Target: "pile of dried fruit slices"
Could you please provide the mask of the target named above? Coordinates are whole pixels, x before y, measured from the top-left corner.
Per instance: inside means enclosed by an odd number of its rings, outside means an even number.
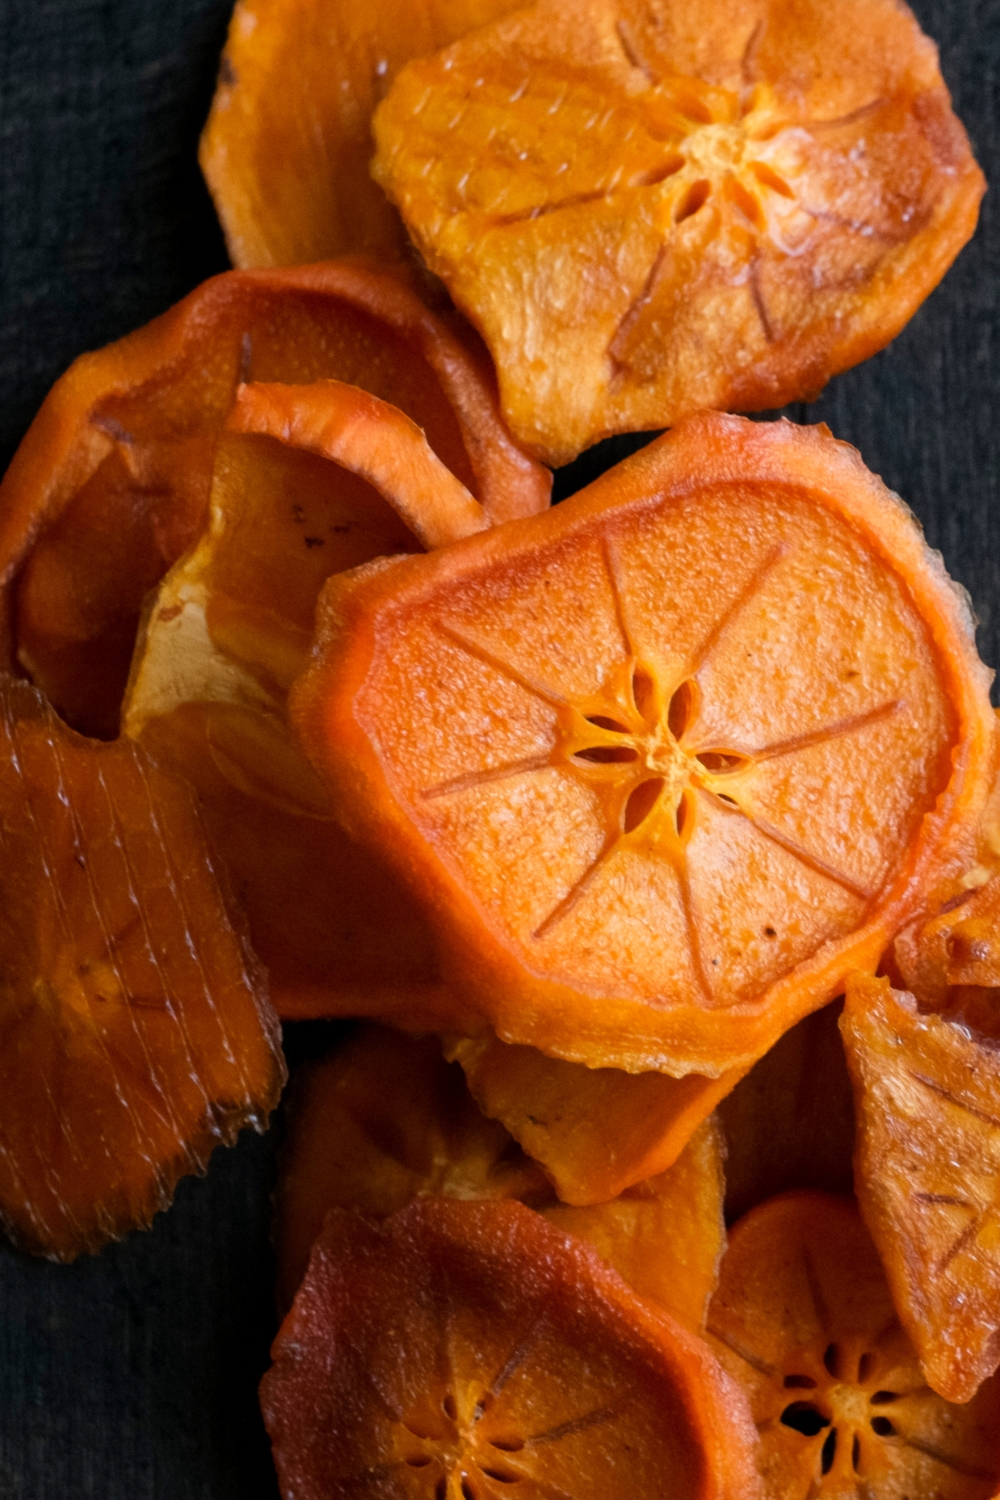
[[[544,0],[399,6],[238,0],[202,158],[237,265],[143,330],[76,363],[51,392],[0,487],[0,1222],[23,1248],[65,1260],[143,1224],[246,1123],[263,1128],[286,1082],[277,1022],[336,1017],[356,1024],[291,1080],[275,1219],[280,1330],[260,1396],[284,1495],[489,1500],[499,1495],[785,1500],[847,1492],[877,1500],[990,1500],[1000,1489],[1000,803],[997,726],[967,604],[903,505],[828,431],[729,415],[803,398],[895,336],[972,234],[983,184],[926,38],[898,0]],[[549,469],[608,433],[671,429],[553,510]]]

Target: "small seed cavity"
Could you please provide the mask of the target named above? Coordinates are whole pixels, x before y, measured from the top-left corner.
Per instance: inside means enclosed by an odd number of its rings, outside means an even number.
[[[652,778],[642,782],[632,791],[626,803],[623,818],[623,831],[630,834],[641,825],[652,811],[665,784],[661,778]]]
[[[858,1367],[858,1384],[862,1385],[866,1384],[871,1375],[875,1362],[875,1356],[870,1352],[865,1352],[860,1357]]]
[[[700,179],[691,185],[681,199],[674,213],[674,223],[680,223],[696,214],[707,202],[711,193],[711,183],[706,179]]]
[[[640,668],[635,668],[632,679],[632,688],[633,700],[638,711],[644,718],[648,718],[655,699],[655,685],[651,676]]]
[[[854,1434],[852,1445],[852,1466],[855,1473],[860,1472],[860,1462],[861,1450],[860,1439],[857,1433]]]
[[[799,1401],[791,1404],[782,1412],[780,1420],[782,1424],[808,1437],[814,1437],[830,1425],[830,1420],[811,1402]]]
[[[893,1437],[897,1435],[897,1431],[895,1425],[887,1418],[883,1416],[877,1416],[871,1419],[871,1428],[879,1437]]]
[[[786,1389],[816,1389],[816,1381],[810,1377],[805,1375],[792,1374],[785,1377],[783,1384]]]
[[[837,1428],[832,1428],[825,1441],[821,1453],[821,1473],[826,1476],[832,1469],[836,1453],[837,1439]]]
[[[578,761],[597,764],[629,763],[638,760],[638,753],[636,749],[630,746],[595,746],[575,753],[573,758]]]
[[[680,740],[687,730],[693,717],[694,691],[691,681],[684,681],[672,695],[668,709],[668,728],[675,740]]]
[[[840,1379],[840,1350],[836,1344],[832,1343],[827,1346],[823,1356],[823,1364],[829,1374],[835,1379]]]
[[[588,717],[586,721],[596,727],[613,732],[624,734],[628,733],[628,727],[624,724],[609,717],[598,715]]]
[[[898,1393],[888,1390],[880,1390],[875,1392],[871,1398],[871,1404],[880,1406],[893,1403],[899,1399]]]

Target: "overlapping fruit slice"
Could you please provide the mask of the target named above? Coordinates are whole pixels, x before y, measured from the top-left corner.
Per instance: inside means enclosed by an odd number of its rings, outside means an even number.
[[[0,486],[0,664],[18,661],[76,729],[106,737],[115,736],[143,599],[202,531],[206,516],[216,442],[241,380],[308,382],[329,377],[356,384],[401,408],[423,429],[436,456],[477,496],[491,520],[531,512],[547,505],[549,478],[514,445],[499,418],[489,364],[424,307],[403,271],[383,272],[343,262],[282,272],[234,272],[210,280],[161,318],[104,350],[81,357],[53,388]]]
[[[299,1072],[293,1089],[276,1208],[279,1309],[286,1311],[304,1275],[311,1247],[330,1207],[352,1208],[381,1219],[419,1197],[437,1195],[466,1200],[516,1199],[537,1209],[560,1228],[590,1242],[633,1288],[666,1308],[688,1328],[701,1329],[724,1245],[721,1135],[711,1121],[703,1125],[669,1172],[639,1184],[614,1201],[586,1209],[557,1203],[548,1180],[498,1122],[483,1117],[469,1093],[460,1068],[445,1061],[435,1039],[415,1039],[378,1026],[360,1028],[342,1048]]]
[[[903,983],[915,992],[925,1004],[944,1011],[951,1020],[962,1022],[980,1035],[1000,1042],[1000,877],[994,876],[982,885],[953,897],[932,919],[908,927],[895,941],[893,959]]]
[[[414,57],[425,56],[517,7],[518,0],[386,0],[360,6],[350,0],[239,0],[233,13],[212,108],[201,142],[200,161],[224,229],[233,264],[243,267],[301,264],[355,252],[396,260],[406,254],[406,237],[396,214],[370,176],[369,164],[374,148],[369,120],[400,66]]]
[[[674,1164],[698,1127],[742,1075],[739,1069],[712,1080],[693,1073],[679,1080],[658,1072],[631,1074],[612,1068],[592,1068],[550,1057],[532,1047],[509,1045],[494,1037],[448,1039],[445,1054],[462,1065],[471,1091],[483,1112],[501,1122],[530,1156],[542,1164],[564,1204],[584,1205],[605,1203],[644,1179],[664,1172]]]
[[[551,462],[563,462],[608,432],[665,427],[696,408],[765,409],[817,393],[830,376],[867,357],[893,338],[942,276],[974,229],[984,182],[942,80],[935,47],[897,0],[670,0],[650,6],[634,0],[542,0],[403,70],[375,115],[376,173],[428,262],[484,336],[499,370],[504,410],[513,430]]]
[[[913,995],[892,990],[887,980],[858,975],[850,981],[842,1026],[858,1107],[857,1189],[860,1206],[883,1261],[896,1304],[930,1386],[952,1401],[967,1401],[1000,1364],[1000,1058],[994,1038],[988,1043],[946,1015],[922,1014]]]
[[[424,1198],[378,1226],[334,1209],[313,1252],[308,1275],[273,1346],[273,1365],[262,1381],[261,1402],[282,1490],[298,1500],[329,1500],[366,1493],[439,1500],[484,1500],[510,1491],[580,1500],[655,1500],[667,1493],[679,1500],[741,1500],[758,1492],[752,1453],[753,1433],[740,1392],[724,1375],[705,1344],[635,1295],[589,1248],[517,1203],[462,1203]]]
[[[313,665],[293,693],[293,713],[313,764],[334,786],[347,827],[391,857],[439,934],[451,988],[503,1038],[593,1066],[715,1075],[752,1063],[794,1022],[835,995],[851,968],[871,966],[943,872],[967,857],[990,785],[995,728],[965,606],[908,515],[850,451],[821,431],[706,414],[692,419],[551,512],[441,550],[331,579],[323,593]]]
[[[853,1201],[817,1193],[791,1193],[768,1201],[743,1218],[733,1231],[709,1315],[709,1337],[726,1369],[744,1386],[760,1438],[759,1462],[767,1497],[876,1496],[881,1500],[934,1496],[941,1500],[988,1500],[1000,1483],[1000,1380],[991,1380],[968,1406],[951,1405],[926,1386],[915,1353],[896,1317],[881,1265]]]
[[[280,1093],[285,1071],[264,977],[229,915],[191,793],[127,741],[111,746],[84,741],[63,725],[29,684],[0,678],[0,1222],[19,1245],[66,1260],[148,1222],[169,1202],[180,1175],[204,1170],[214,1145],[232,1142],[245,1124],[262,1128]]]

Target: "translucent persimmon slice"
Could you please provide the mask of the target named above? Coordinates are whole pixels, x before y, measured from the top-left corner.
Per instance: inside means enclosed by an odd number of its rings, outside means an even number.
[[[637,1185],[613,1201],[586,1209],[559,1204],[543,1171],[525,1155],[500,1123],[484,1117],[471,1097],[459,1066],[446,1062],[435,1039],[409,1037],[385,1028],[365,1025],[340,1049],[300,1070],[292,1087],[276,1203],[277,1291],[279,1309],[286,1312],[303,1277],[313,1243],[330,1207],[352,1208],[381,1219],[419,1197],[437,1195],[466,1200],[516,1199],[533,1207],[564,1230],[590,1242],[635,1290],[659,1303],[689,1328],[701,1329],[724,1245],[722,1151],[720,1134],[712,1121],[704,1123],[670,1170]]]
[[[858,1114],[857,1191],[861,1210],[881,1255],[900,1317],[918,1352],[927,1383],[951,1401],[967,1401],[1000,1364],[1000,1053],[942,1015],[922,1014],[913,995],[892,990],[887,980],[858,975],[850,980],[841,1027],[856,1093]]]
[[[439,550],[333,578],[323,593],[314,661],[293,692],[293,713],[313,764],[335,790],[346,826],[392,859],[441,939],[441,964],[455,996],[482,1018],[504,1039],[593,1066],[715,1076],[752,1063],[795,1021],[836,995],[851,969],[871,966],[942,874],[966,860],[991,782],[995,724],[966,606],[902,505],[828,432],[707,414],[689,421],[551,512]]]
[[[733,1229],[709,1315],[709,1337],[725,1368],[744,1386],[760,1437],[759,1463],[768,1500],[807,1495],[838,1497],[869,1495],[888,1500],[933,1496],[941,1500],[988,1500],[1000,1482],[1000,1380],[991,1380],[968,1406],[952,1405],[927,1388],[915,1352],[897,1320],[879,1259],[852,1200],[815,1193],[789,1193],[755,1208]]]
[[[527,1153],[543,1165],[563,1203],[583,1206],[603,1203],[648,1177],[664,1172],[676,1161],[698,1127],[743,1074],[739,1069],[712,1080],[692,1073],[679,1080],[658,1072],[631,1074],[613,1068],[592,1068],[550,1057],[531,1047],[510,1045],[493,1036],[473,1039],[450,1039],[445,1052],[463,1067],[471,1090],[484,1113],[502,1122]]]
[[[817,393],[830,376],[871,355],[897,334],[972,235],[984,184],[940,74],[936,49],[898,0],[666,0],[650,6],[634,0],[544,0],[403,69],[375,116],[376,172],[426,259],[482,333],[498,367],[504,410],[513,430],[549,462],[562,463],[606,433],[664,427],[699,407],[762,410]]]
[[[296,265],[356,252],[393,260],[407,256],[407,239],[398,217],[370,176],[369,163],[374,150],[370,124],[372,113],[401,65],[415,57],[425,56],[517,7],[519,0],[386,0],[360,6],[350,0],[239,0],[233,13],[212,107],[201,142],[200,162],[220,218],[233,264],[242,267]]]
[[[742,1398],[703,1343],[629,1290],[595,1252],[518,1203],[459,1203],[439,1198],[421,1200],[378,1226],[334,1209],[314,1249],[307,1277],[273,1346],[273,1364],[261,1384],[261,1402],[283,1493],[298,1500],[329,1500],[365,1492],[433,1500],[484,1500],[508,1489],[585,1500],[672,1496],[679,1500],[741,1500],[758,1492],[752,1453],[754,1439]]]
[[[477,497],[491,521],[545,507],[550,477],[513,443],[500,419],[489,362],[424,306],[405,273],[342,262],[290,271],[230,273],[210,280],[153,323],[99,352],[82,356],[52,389],[0,485],[0,665],[19,663],[77,729],[109,738],[118,732],[119,712],[144,597],[200,534],[206,518],[216,442],[241,380],[305,382],[330,377],[359,386],[402,409],[424,432],[437,458]]]
[[[263,975],[230,915],[204,837],[193,796],[130,742],[110,746],[82,740],[62,724],[33,687],[0,678],[0,1221],[19,1246],[63,1260],[97,1248],[166,1207],[182,1174],[203,1171],[216,1144],[231,1144],[243,1125],[263,1128],[285,1078],[278,1034]]]

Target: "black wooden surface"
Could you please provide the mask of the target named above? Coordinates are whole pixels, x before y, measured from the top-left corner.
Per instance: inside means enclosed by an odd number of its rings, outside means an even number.
[[[273,1144],[247,1136],[235,1151],[216,1155],[206,1180],[183,1182],[175,1206],[152,1230],[70,1268],[30,1261],[0,1244],[0,1500],[274,1500],[276,1489],[254,1399],[272,1329],[267,1227]],[[224,248],[194,161],[197,137],[208,103],[231,0],[0,0],[0,462],[4,465],[49,385],[79,351],[108,341],[153,316],[225,262]],[[1000,237],[997,202],[988,194],[980,230],[944,283],[889,350],[833,383],[819,403],[788,413],[802,420],[823,420],[911,503],[954,575],[969,588],[981,622],[980,651],[989,664],[1000,662],[1000,370]],[[1000,184],[1000,0],[917,0],[916,14],[941,46],[944,72],[988,178]],[[579,461],[558,485],[565,494],[628,442]]]

